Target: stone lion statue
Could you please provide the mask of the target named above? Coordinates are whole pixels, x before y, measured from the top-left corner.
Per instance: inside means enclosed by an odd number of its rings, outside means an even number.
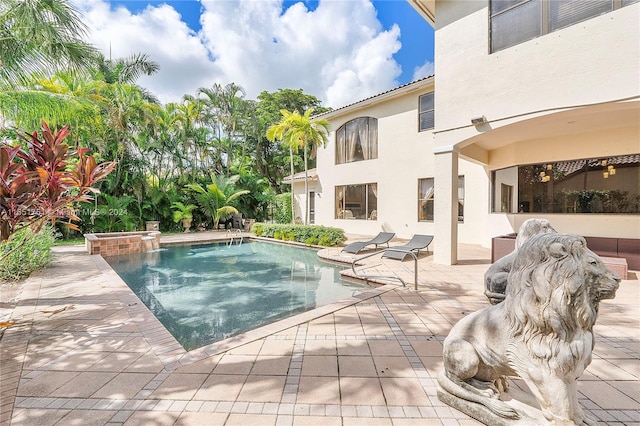
[[[515,420],[521,416],[511,405],[499,399],[499,393],[507,389],[506,376],[519,376],[524,380],[537,400],[544,416],[552,424],[597,424],[584,415],[578,402],[576,382],[590,362],[594,343],[593,328],[598,312],[599,302],[603,299],[613,298],[621,280],[603,264],[599,257],[587,248],[584,238],[577,235],[552,233],[542,233],[531,237],[519,247],[509,274],[504,302],[475,312],[460,320],[452,329],[445,341],[443,350],[444,368],[438,379],[440,386],[456,398],[480,404],[498,416]]]
[[[526,220],[520,227],[516,239],[514,251],[498,260],[490,266],[484,276],[485,288],[485,293],[491,304],[497,304],[504,300],[507,283],[507,277],[517,254],[519,248],[532,236],[544,233],[555,233],[557,232],[546,219],[534,218]]]

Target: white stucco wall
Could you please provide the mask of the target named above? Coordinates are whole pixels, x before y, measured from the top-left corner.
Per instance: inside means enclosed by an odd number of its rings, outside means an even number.
[[[305,188],[304,181],[297,181],[293,183],[294,199],[294,214],[295,212],[294,220],[300,219],[301,223],[304,223],[305,216],[306,212],[306,208],[307,198],[305,195]],[[314,192],[314,196],[316,200],[316,207],[317,205],[318,196],[316,187],[317,183],[315,180],[310,180],[308,184],[308,189],[309,193]]]
[[[640,4],[636,3],[494,53],[490,53],[488,1],[436,1],[436,8],[436,127],[434,137],[434,149],[443,151],[456,147],[485,163],[489,171],[517,165],[640,153],[639,102],[640,84]],[[534,214],[549,219],[558,230],[586,235],[619,237],[638,234],[640,229],[639,215],[565,214]],[[493,213],[486,216],[484,245],[489,246],[491,237],[515,231],[523,221],[534,215]],[[490,121],[489,125],[476,128],[470,124],[471,118],[482,115]]]
[[[434,177],[433,133],[429,131],[418,133],[418,99],[420,95],[433,91],[433,84],[422,84],[415,90],[393,99],[369,105],[358,110],[340,114],[334,113],[330,121],[332,131],[326,149],[319,149],[317,163],[320,195],[316,200],[316,224],[340,227],[348,233],[374,235],[381,231],[395,232],[398,237],[407,239],[416,233],[434,235],[434,222],[418,222],[418,179]],[[461,241],[478,244],[482,241],[484,224],[488,210],[487,175],[483,167],[467,161],[460,161],[460,175],[465,175],[465,220],[459,226]],[[358,117],[373,117],[378,119],[378,159],[335,165],[335,130],[347,122]],[[367,220],[335,219],[335,187],[341,185],[378,183],[378,220]]]
[[[616,100],[638,95],[640,91],[640,24],[640,4],[636,3],[494,53],[489,54],[489,34],[488,1],[437,1],[435,64],[438,93],[436,100],[436,129],[440,132],[436,140],[437,146],[445,146],[474,135],[478,132],[472,127],[450,132],[444,130],[469,125],[472,117],[484,115],[491,121],[506,117],[554,108]],[[494,128],[504,123],[493,123]]]
[[[458,242],[480,244],[490,248],[491,237],[516,231],[521,223],[535,215],[490,213],[490,171],[516,165],[640,153],[639,100],[630,98],[640,95],[640,4],[634,4],[492,54],[489,50],[488,1],[436,1],[436,129],[432,132],[418,132],[418,96],[433,90],[433,80],[411,85],[413,91],[402,89],[396,97],[383,94],[328,115],[333,131],[351,119],[368,116],[378,118],[378,159],[335,165],[335,133],[331,132],[327,148],[319,150],[317,164],[319,177],[316,190],[316,223],[344,228],[347,233],[374,235],[381,231],[395,232],[402,239],[417,233],[437,235],[434,222],[417,222],[417,179],[436,176],[435,151],[460,150],[457,174],[465,176],[465,219],[457,227]],[[639,215],[535,214],[548,218],[559,231],[598,236],[628,236],[640,233]],[[340,185],[378,183],[378,221],[335,219],[335,187]],[[482,114],[490,121],[488,126],[473,127],[469,120]],[[517,202],[517,190],[513,195],[514,209]]]

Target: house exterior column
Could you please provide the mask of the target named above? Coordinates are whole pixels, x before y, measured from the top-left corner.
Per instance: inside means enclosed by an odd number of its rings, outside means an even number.
[[[438,264],[452,265],[457,263],[458,221],[458,152],[453,148],[434,150],[435,158],[434,183],[434,239],[435,247],[433,261]]]

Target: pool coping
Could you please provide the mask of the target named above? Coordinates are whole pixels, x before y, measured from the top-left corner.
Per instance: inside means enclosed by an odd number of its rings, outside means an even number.
[[[335,302],[265,325],[208,345],[189,351],[185,349],[137,296],[101,255],[97,254],[89,256],[100,272],[106,276],[119,296],[120,301],[126,308],[127,312],[136,324],[166,369],[170,371],[227,351],[332,313],[380,295],[397,288],[396,284],[383,283],[370,280],[357,280],[379,286],[364,291],[349,298]],[[199,241],[195,244],[191,243],[179,243],[161,244],[161,246],[194,245],[207,244],[224,241],[224,238],[210,241]],[[270,239],[249,237],[249,238],[269,242]],[[278,244],[294,245],[287,242],[274,241]],[[340,274],[347,279],[354,280],[352,276],[346,275]],[[335,263],[347,264],[334,259],[328,259]],[[315,249],[319,247],[304,245],[308,248]],[[319,256],[324,262],[325,258]]]

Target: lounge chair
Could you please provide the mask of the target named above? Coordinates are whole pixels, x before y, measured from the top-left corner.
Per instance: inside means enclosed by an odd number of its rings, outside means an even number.
[[[376,237],[368,241],[356,242],[351,243],[342,249],[343,252],[346,252],[356,254],[362,250],[366,247],[370,245],[375,245],[377,250],[378,245],[387,244],[387,247],[389,247],[388,243],[395,235],[395,233],[380,232]]]
[[[403,260],[407,256],[410,251],[416,253],[417,256],[422,249],[427,249],[433,239],[433,235],[427,235],[415,234],[408,243],[398,246],[394,246],[387,250],[385,252],[382,256],[382,258],[389,258],[399,260]]]

